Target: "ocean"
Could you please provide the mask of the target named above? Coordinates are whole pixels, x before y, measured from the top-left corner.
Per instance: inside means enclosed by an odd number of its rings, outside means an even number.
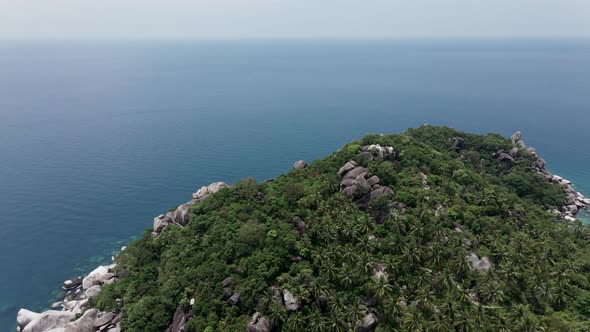
[[[427,123],[480,133],[497,132],[507,136],[520,129],[527,144],[536,147],[552,172],[572,180],[578,190],[590,196],[590,40],[466,40],[344,41],[340,40],[174,41],[0,41],[0,320],[0,331],[12,330],[19,307],[42,311],[55,299],[62,281],[110,261],[111,255],[152,225],[153,217],[186,200],[200,187],[215,181],[232,182],[251,176],[261,181],[289,170],[297,159],[312,160],[323,157],[344,144],[367,133],[398,132]]]

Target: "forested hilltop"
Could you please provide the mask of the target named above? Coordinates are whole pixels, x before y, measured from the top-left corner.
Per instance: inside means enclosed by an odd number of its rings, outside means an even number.
[[[293,170],[275,179],[258,183],[253,179],[242,180],[229,187],[221,186],[212,194],[189,205],[180,222],[174,215],[178,208],[156,220],[157,229],[146,231],[143,238],[132,243],[116,258],[115,281],[103,286],[100,294],[91,298],[88,306],[120,316],[123,331],[297,331],[588,331],[590,327],[590,232],[574,216],[584,204],[584,197],[572,192],[570,183],[550,174],[533,149],[526,149],[518,134],[509,139],[496,134],[476,135],[442,127],[424,126],[398,134],[366,136],[360,140],[351,142],[329,156],[308,165],[299,161]]]

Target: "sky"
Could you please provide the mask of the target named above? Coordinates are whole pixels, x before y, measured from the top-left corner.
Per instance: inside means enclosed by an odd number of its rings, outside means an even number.
[[[465,38],[484,37],[583,38],[590,37],[590,0],[157,0],[0,0],[0,39],[84,39],[187,38],[210,39],[272,38],[349,38],[353,39],[376,38]]]

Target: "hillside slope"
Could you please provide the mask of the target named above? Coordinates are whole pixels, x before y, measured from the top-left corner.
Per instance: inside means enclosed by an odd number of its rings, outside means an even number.
[[[565,180],[554,179],[532,149],[523,147],[519,135],[511,140],[494,134],[484,136],[465,133],[444,127],[425,126],[399,134],[369,135],[308,166],[301,163],[289,173],[259,184],[249,178],[188,205],[179,223],[170,212],[170,219],[131,244],[117,257],[116,282],[102,287],[101,293],[90,300],[90,305],[103,311],[123,312],[121,324],[123,331],[261,331],[421,331],[532,331],[542,326],[547,330],[589,330],[590,313],[590,232],[575,219],[576,209],[584,204],[583,197],[573,193]]]

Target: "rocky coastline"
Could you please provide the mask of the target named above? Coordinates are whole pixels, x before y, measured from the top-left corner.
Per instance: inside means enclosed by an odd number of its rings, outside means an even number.
[[[85,276],[80,276],[64,281],[62,287],[64,294],[63,299],[51,305],[51,309],[40,313],[33,312],[23,308],[19,310],[16,318],[17,332],[92,332],[97,331],[120,332],[122,314],[119,310],[111,312],[101,312],[96,309],[86,309],[89,300],[100,293],[102,286],[117,282],[116,256],[113,256],[111,265],[99,266]],[[538,156],[534,148],[525,145],[520,131],[511,136],[513,147],[510,151],[497,151],[493,156],[505,169],[509,169],[526,155],[534,157],[533,169],[547,180],[563,189],[566,199],[559,208],[547,210],[555,215],[557,220],[563,222],[576,222],[578,213],[590,206],[590,199],[576,190],[570,181],[547,170],[545,160]],[[338,173],[340,180],[339,189],[342,194],[352,199],[360,205],[366,204],[377,197],[393,195],[393,189],[380,185],[380,179],[353,161],[349,161],[341,167]],[[190,208],[200,201],[230,186],[224,182],[215,182],[197,190],[189,201],[178,206],[172,211],[156,216],[153,221],[152,236],[156,237],[167,227],[184,227],[190,220]],[[184,330],[185,323],[193,318],[190,308],[196,299],[191,299],[189,303],[179,306],[174,314],[172,323],[165,332],[179,332]],[[361,148],[361,154],[370,159],[376,156],[383,158],[395,158],[395,152],[391,146],[368,145]],[[300,303],[288,289],[273,289],[276,299],[290,311],[298,310]],[[245,328],[250,332],[268,332],[272,329],[268,319],[256,312]],[[241,293],[232,291],[230,277],[223,281],[224,293],[229,304],[237,304]],[[491,265],[486,256],[481,260],[474,254],[465,258],[474,266],[480,266],[480,270],[487,271]],[[362,319],[361,327],[368,331],[377,323],[377,317],[371,313]],[[458,151],[464,149],[465,143],[461,137],[453,137],[449,139],[450,147]],[[293,169],[302,169],[307,167],[307,162],[300,160],[293,165]],[[301,219],[292,220],[297,229],[305,229],[305,225]],[[424,187],[428,189],[425,178]],[[122,246],[121,252],[127,248]]]
[[[80,276],[64,281],[62,285],[63,297],[58,301],[52,304],[50,310],[38,313],[22,308],[17,313],[17,332],[92,332],[96,331],[115,332],[121,332],[120,322],[122,315],[120,311],[108,312],[101,312],[96,309],[87,309],[86,307],[90,299],[100,293],[102,286],[116,282],[118,278],[115,261],[117,256],[112,256],[112,264],[97,267],[86,276]],[[158,216],[154,218],[152,235],[157,237],[165,227],[171,226],[182,227],[188,223],[190,207],[220,190],[230,186],[223,182],[216,182],[198,189],[193,195],[191,200],[178,206],[175,210]],[[182,331],[186,319],[180,307],[174,317],[174,321],[168,331]],[[125,250],[126,246],[122,246],[121,252]]]
[[[558,175],[553,174],[545,168],[546,164],[545,160],[537,155],[535,147],[527,147],[522,137],[522,133],[519,130],[510,137],[514,146],[509,152],[499,151],[496,154],[497,159],[504,164],[510,165],[520,158],[520,152],[522,148],[528,154],[536,158],[532,166],[534,170],[548,181],[561,187],[567,198],[559,209],[555,209],[549,210],[564,221],[571,222],[577,221],[576,215],[584,209],[587,209],[590,205],[590,198],[587,198],[581,193],[576,190],[572,182]]]

